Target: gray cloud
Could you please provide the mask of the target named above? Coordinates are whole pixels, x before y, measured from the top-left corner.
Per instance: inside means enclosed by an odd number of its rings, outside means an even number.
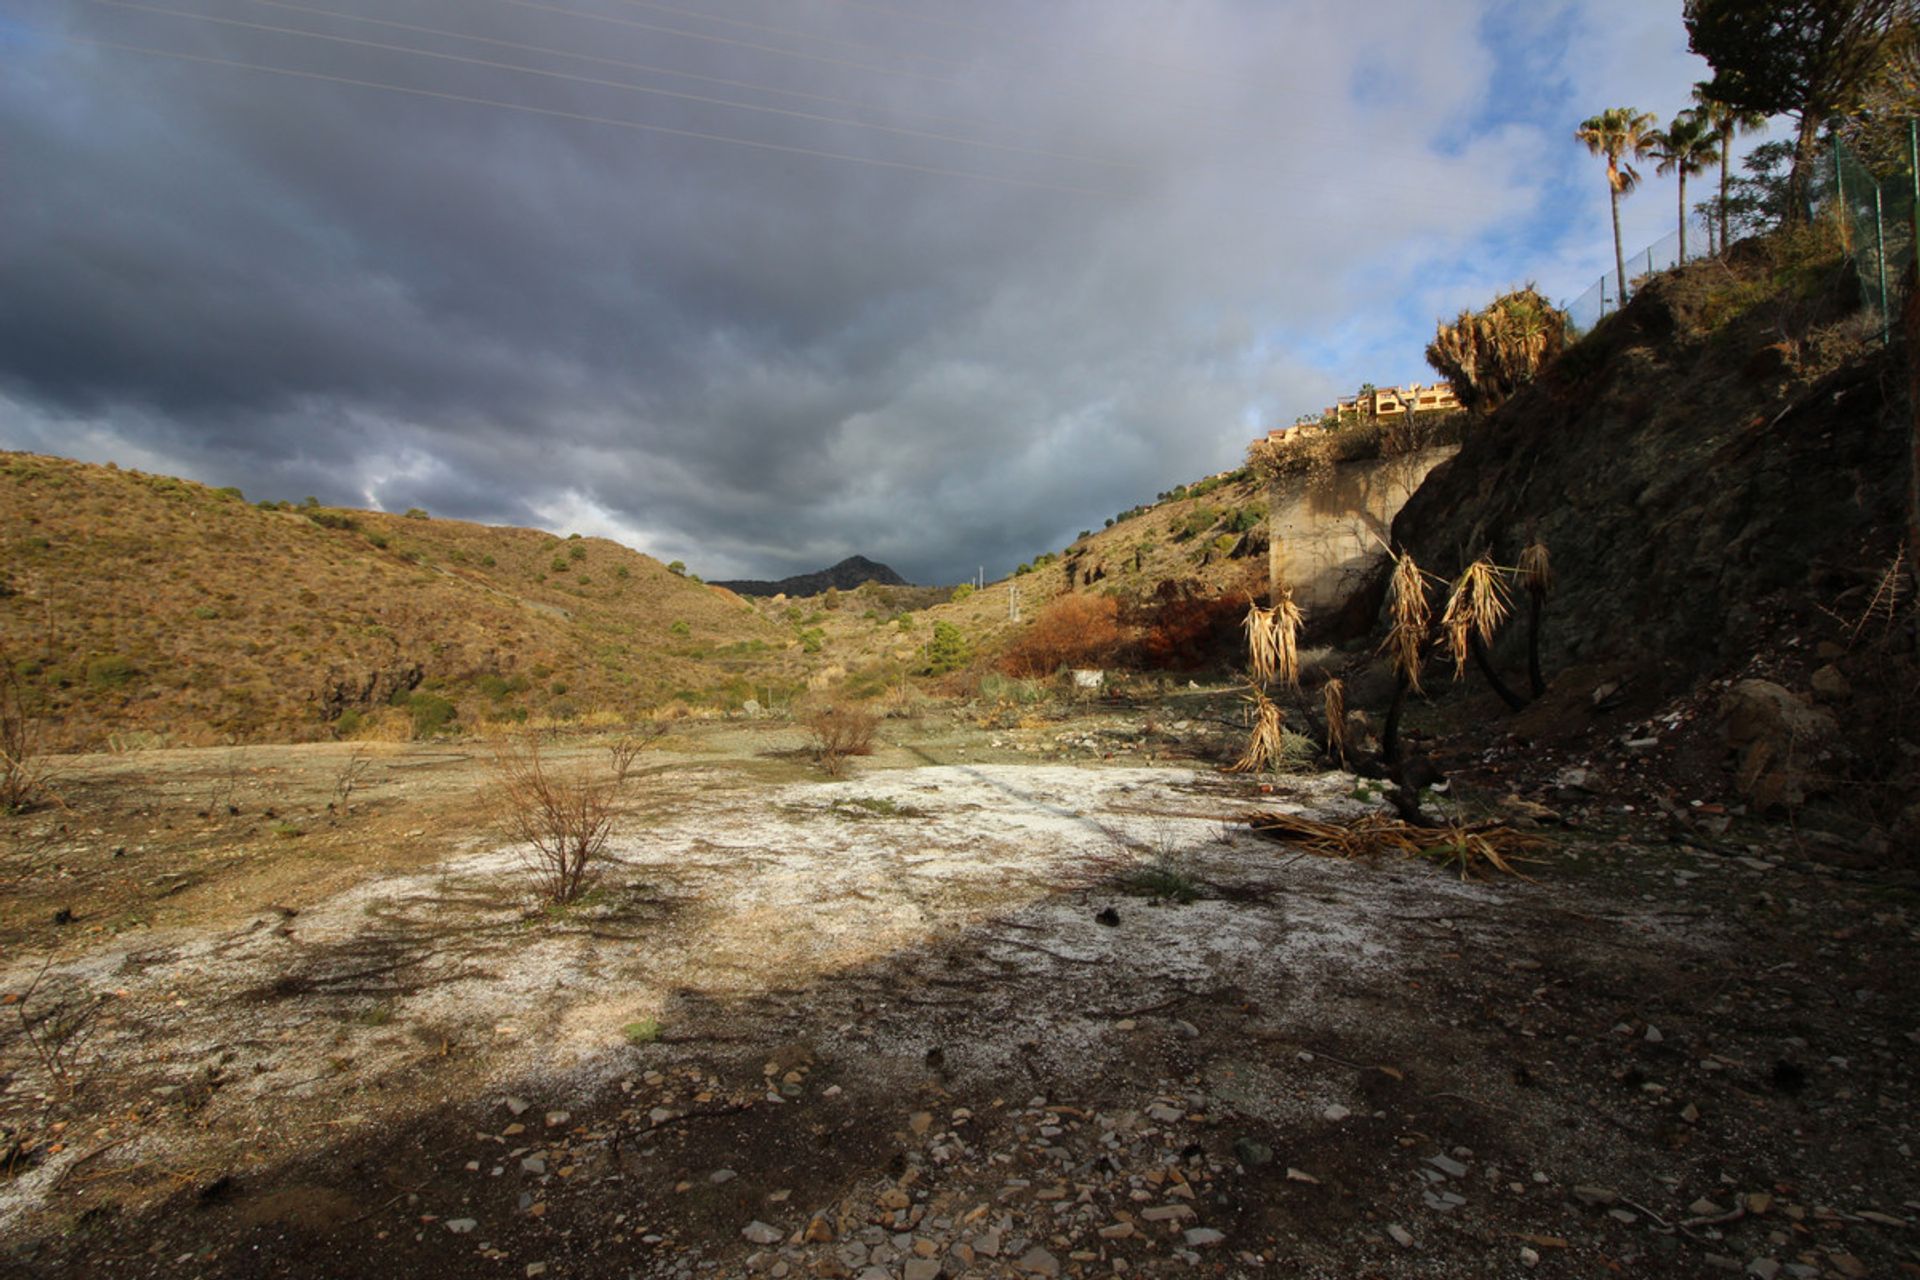
[[[3,0],[0,21],[14,73],[0,85],[9,174],[0,198],[0,442],[181,472],[248,490],[610,534],[713,575],[780,576],[861,551],[924,581],[1001,571],[1173,483],[1233,464],[1256,424],[1288,419],[1370,372],[1352,360],[1417,362],[1421,325],[1562,240],[1536,213],[1575,171],[1560,120],[1465,128],[1498,90],[1483,8],[1458,5],[1095,0],[1036,6],[678,0],[702,19],[631,1],[312,0],[311,7],[692,72],[700,81],[393,29],[241,0],[153,0],[171,8],[974,139],[964,145],[84,2]],[[139,54],[38,35],[49,32],[414,88],[437,98]],[[889,168],[552,115],[594,116],[920,168]],[[1670,28],[1661,55],[1683,41],[1674,4],[1645,0],[1621,29]],[[1503,238],[1505,247],[1477,271],[1448,268]],[[775,57],[748,44],[808,51],[814,59]]]

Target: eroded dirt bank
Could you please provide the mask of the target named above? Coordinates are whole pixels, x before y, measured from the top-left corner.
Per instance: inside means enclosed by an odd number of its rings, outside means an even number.
[[[1556,832],[1533,881],[1466,882],[1428,865],[1331,862],[1263,841],[1224,821],[1255,804],[1351,813],[1366,803],[1344,775],[1280,781],[1269,795],[1180,759],[1179,734],[1113,713],[1065,726],[890,726],[888,747],[843,782],[820,781],[793,758],[794,730],[718,728],[671,742],[636,783],[611,874],[590,902],[560,913],[533,909],[516,854],[488,837],[474,800],[486,762],[468,751],[401,750],[370,763],[341,799],[342,747],[89,759],[69,774],[70,811],[15,828],[3,987],[19,993],[45,968],[41,1002],[104,992],[109,1003],[74,1044],[63,1091],[18,1035],[8,1041],[4,1121],[18,1146],[0,1196],[8,1269],[32,1275],[781,1276],[1651,1274],[1895,1275],[1916,1270],[1920,1190],[1912,1170],[1915,921],[1906,891],[1773,858],[1641,845],[1619,814]],[[1143,884],[1200,891],[1188,904],[1123,891],[1143,867]]]

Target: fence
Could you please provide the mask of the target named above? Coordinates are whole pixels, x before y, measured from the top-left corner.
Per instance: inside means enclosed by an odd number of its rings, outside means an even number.
[[[1831,138],[1816,167],[1810,191],[1815,216],[1834,216],[1838,222],[1843,244],[1857,270],[1866,308],[1879,322],[1883,336],[1899,303],[1899,285],[1914,259],[1916,206],[1920,204],[1920,124],[1909,122],[1908,171],[1880,180],[1841,139]],[[1716,250],[1713,227],[1697,215],[1688,220],[1683,257],[1679,229],[1625,258],[1627,298],[1649,277],[1687,262],[1711,256]],[[1615,272],[1609,271],[1579,296],[1563,305],[1575,332],[1586,332],[1622,304]]]

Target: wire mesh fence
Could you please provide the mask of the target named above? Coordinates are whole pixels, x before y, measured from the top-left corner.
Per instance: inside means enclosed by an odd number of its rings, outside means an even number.
[[[1844,247],[1858,274],[1864,305],[1884,333],[1901,304],[1900,291],[1916,252],[1915,209],[1920,200],[1920,124],[1911,125],[1908,163],[1900,172],[1878,178],[1842,140],[1833,137],[1824,149],[1809,189],[1813,216],[1836,218]],[[1612,270],[1563,306],[1576,333],[1586,333],[1633,295],[1647,278],[1687,262],[1710,256],[1718,250],[1711,223],[1697,214],[1687,221],[1684,237],[1680,228],[1624,258],[1624,281]]]

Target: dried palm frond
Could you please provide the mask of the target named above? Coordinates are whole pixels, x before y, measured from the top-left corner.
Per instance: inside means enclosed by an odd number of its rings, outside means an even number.
[[[1879,579],[1869,603],[1853,626],[1852,640],[1856,641],[1867,627],[1877,621],[1887,628],[1891,628],[1897,616],[1906,587],[1905,547],[1897,551],[1895,557]]]
[[[1284,589],[1279,603],[1270,613],[1276,660],[1276,674],[1286,687],[1295,689],[1299,687],[1298,633],[1303,623],[1303,613],[1294,601],[1290,589]]]
[[[1226,771],[1232,773],[1261,772],[1271,770],[1274,761],[1280,758],[1284,748],[1284,712],[1257,686],[1253,686],[1249,700],[1255,707],[1255,720],[1247,747],[1241,758]]]
[[[1274,611],[1254,604],[1250,607],[1243,625],[1246,635],[1250,669],[1256,682],[1263,686],[1272,682],[1278,660]]]
[[[1346,711],[1343,682],[1336,677],[1328,680],[1323,690],[1325,715],[1327,722],[1327,746],[1329,754],[1344,763],[1347,753]]]
[[[1525,588],[1535,596],[1544,596],[1552,586],[1552,570],[1550,554],[1544,543],[1534,539],[1522,552],[1517,563],[1517,574]]]
[[[1421,690],[1419,675],[1425,645],[1433,621],[1424,575],[1409,553],[1396,554],[1391,584],[1390,615],[1392,626],[1386,645],[1391,652],[1393,667],[1415,694]]]
[[[1502,826],[1474,827],[1459,825],[1435,828],[1417,826],[1380,814],[1371,814],[1343,823],[1325,822],[1300,815],[1263,812],[1247,815],[1246,824],[1257,834],[1313,854],[1353,859],[1385,854],[1407,858],[1421,858],[1459,866],[1464,880],[1482,867],[1528,879],[1514,864],[1546,843],[1539,837]]]
[[[1462,678],[1473,637],[1483,644],[1489,644],[1510,612],[1502,571],[1484,555],[1468,566],[1454,585],[1441,620],[1455,664],[1455,679]]]

